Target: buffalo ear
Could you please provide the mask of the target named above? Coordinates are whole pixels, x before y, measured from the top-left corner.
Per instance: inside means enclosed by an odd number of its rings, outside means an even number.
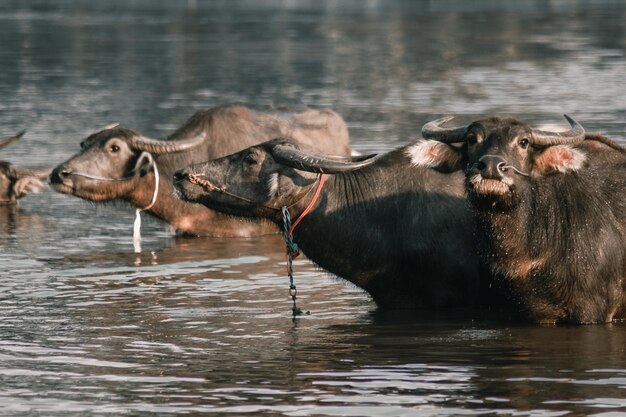
[[[137,175],[143,177],[153,169],[154,161],[152,155],[148,152],[145,151],[141,153],[136,162],[133,171]]]
[[[20,198],[28,194],[33,193],[37,193],[41,191],[45,188],[45,184],[39,179],[33,176],[25,176],[17,179],[13,185],[13,194],[16,198]]]
[[[540,175],[552,173],[566,173],[576,171],[582,168],[585,164],[587,158],[586,153],[569,145],[558,145],[548,147],[539,154],[536,158],[533,167],[533,172]]]
[[[412,165],[422,167],[432,168],[448,172],[459,170],[463,168],[463,147],[458,145],[453,145],[433,140],[420,140],[413,145],[406,148],[406,153],[410,160]]]

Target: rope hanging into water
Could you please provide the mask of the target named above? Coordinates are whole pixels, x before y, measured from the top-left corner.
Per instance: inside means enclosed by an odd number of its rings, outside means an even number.
[[[293,271],[293,259],[299,256],[300,252],[298,246],[293,240],[293,232],[295,228],[300,222],[312,209],[319,197],[326,178],[326,174],[320,174],[319,181],[316,190],[310,202],[292,225],[291,218],[288,206],[283,206],[281,210],[283,218],[283,236],[286,246],[286,259],[287,274],[289,278],[289,294],[293,300],[292,315],[294,318],[302,314],[302,310],[298,308],[296,304],[297,294],[297,289],[294,282]]]
[[[287,264],[286,262],[287,270],[287,274],[289,278],[289,294],[293,301],[292,314],[293,318],[303,313],[296,305],[297,289],[294,283],[293,270],[293,259],[299,255],[299,249],[297,245],[293,240],[293,236],[289,232],[292,226],[289,211],[287,207],[283,206],[281,210],[283,217],[283,236],[286,246]]]
[[[159,172],[157,166],[152,157],[149,153],[146,154],[149,155],[149,163],[154,173],[155,183],[153,195],[151,201],[147,207],[141,208],[136,208],[136,214],[134,223],[133,228],[133,244],[135,253],[141,253],[141,234],[140,230],[141,226],[141,219],[140,212],[151,209],[154,205],[156,201],[158,196],[159,186]]]
[[[158,196],[159,186],[159,175],[158,168],[151,154],[145,151],[138,157],[137,161],[141,161],[145,157],[148,161],[148,167],[151,168],[154,173],[155,179],[155,184],[152,198],[150,203],[145,208],[137,208],[135,212],[135,220],[133,226],[133,245],[135,253],[141,253],[141,235],[140,231],[141,225],[141,218],[140,213],[152,208],[156,202]],[[102,177],[84,173],[76,172],[72,172],[71,175],[84,177],[90,179],[100,181],[124,181],[132,179],[135,175],[117,178],[107,177]],[[137,167],[133,170],[136,171]]]

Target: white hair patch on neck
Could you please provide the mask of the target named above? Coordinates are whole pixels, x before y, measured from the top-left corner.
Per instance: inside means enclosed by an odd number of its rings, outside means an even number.
[[[268,178],[267,180],[268,196],[270,198],[274,197],[277,194],[278,190],[278,174],[276,173],[272,173]]]
[[[409,147],[405,151],[410,160],[412,165],[422,167],[430,167],[428,168],[438,167],[444,165],[454,164],[459,158],[451,149],[448,144],[432,140],[421,140]]]

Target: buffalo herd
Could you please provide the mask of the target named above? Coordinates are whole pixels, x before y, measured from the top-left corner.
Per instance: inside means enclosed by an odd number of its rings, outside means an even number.
[[[356,155],[350,151],[347,124],[336,112],[326,109],[297,112],[260,111],[239,105],[226,105],[199,111],[171,135],[162,139],[152,139],[135,130],[115,124],[96,130],[80,143],[80,151],[52,170],[23,169],[0,160],[0,204],[16,204],[21,196],[42,190],[46,177],[56,191],[91,201],[123,201],[168,223],[183,234],[228,237],[247,237],[283,231],[313,263],[367,291],[381,310],[452,311],[469,309],[477,315],[495,313],[497,317],[547,324],[567,323],[578,324],[605,323],[626,320],[626,147],[602,134],[586,132],[580,123],[567,116],[568,130],[546,131],[516,119],[493,117],[454,127],[451,116],[424,124],[421,140],[381,155]],[[0,141],[1,148],[19,139],[23,132]],[[296,219],[287,232],[290,218]]]

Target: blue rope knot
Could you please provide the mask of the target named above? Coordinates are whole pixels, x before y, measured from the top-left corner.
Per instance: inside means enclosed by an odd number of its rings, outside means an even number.
[[[283,206],[281,209],[283,218],[283,238],[286,244],[287,252],[289,255],[293,256],[293,258],[297,257],[300,253],[298,246],[293,240],[293,236],[289,234],[291,227],[291,220],[289,211],[287,207]]]
[[[293,242],[292,238],[288,238],[290,239],[286,242],[286,247],[287,253],[291,255],[294,259],[298,256],[300,255],[300,253],[298,245],[294,242]]]

